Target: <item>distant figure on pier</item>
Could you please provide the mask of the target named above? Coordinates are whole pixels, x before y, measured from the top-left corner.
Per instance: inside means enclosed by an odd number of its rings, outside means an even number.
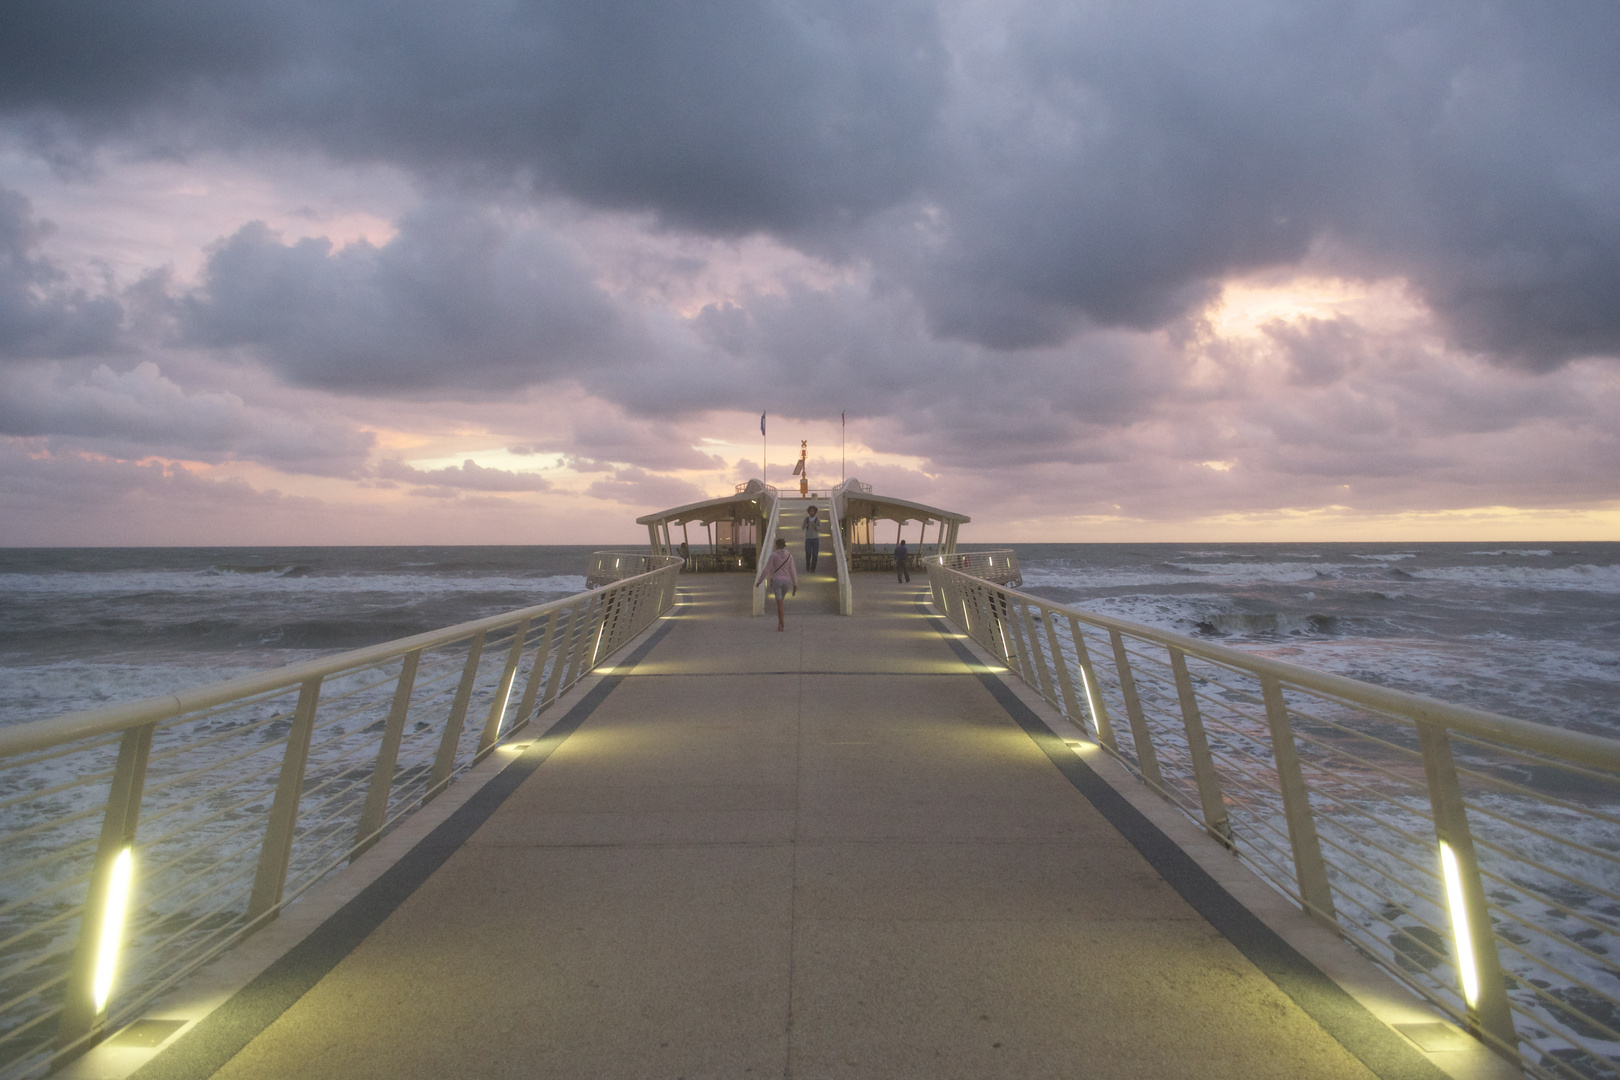
[[[691,566],[691,559],[689,545],[687,541],[683,540],[679,546],[678,550],[682,561],[682,572],[687,572]]]
[[[820,523],[818,506],[810,506],[803,524],[805,562],[808,573],[816,573],[819,554]]]
[[[901,537],[895,549],[895,563],[897,574],[897,581],[910,582],[909,565],[909,551],[906,541]]]
[[[769,577],[776,599],[779,631],[785,631],[785,615],[784,596],[790,586],[795,597],[797,590],[797,575],[795,561],[787,547],[787,539],[778,537],[775,542],[775,548],[761,569],[755,583],[756,588]]]

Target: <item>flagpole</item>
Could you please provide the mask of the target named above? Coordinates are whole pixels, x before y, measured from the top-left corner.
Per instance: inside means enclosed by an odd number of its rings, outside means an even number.
[[[846,481],[845,470],[845,413],[841,410],[841,437],[840,441],[841,461],[841,483]]]
[[[762,412],[761,420],[762,450],[761,475],[762,485],[768,484],[767,471],[767,458],[768,456],[766,428],[766,413]]]

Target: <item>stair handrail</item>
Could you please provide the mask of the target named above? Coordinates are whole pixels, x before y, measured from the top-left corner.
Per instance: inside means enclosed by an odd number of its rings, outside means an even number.
[[[843,497],[843,491],[841,487],[828,499],[829,513],[829,524],[834,557],[839,601],[839,614],[844,615],[853,615],[852,585],[848,558],[842,534],[842,518],[838,505]]]
[[[763,570],[774,544],[779,524],[780,509],[782,501],[773,488],[767,488],[761,497],[770,499],[766,524],[757,546],[756,563],[759,570]],[[767,578],[757,582],[752,589],[752,615],[757,616],[763,615],[766,608],[766,598],[771,585]]]

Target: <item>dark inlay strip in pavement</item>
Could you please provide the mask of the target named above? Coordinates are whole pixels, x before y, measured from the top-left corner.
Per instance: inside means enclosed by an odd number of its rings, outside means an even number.
[[[594,712],[625,676],[609,673],[532,744],[381,875],[312,932],[176,1041],[131,1075],[129,1080],[204,1080],[214,1074],[331,971],[450,858],[497,809]],[[620,664],[603,666],[630,667],[644,658],[676,624],[668,619]]]
[[[1083,761],[1000,678],[959,640],[955,629],[920,601],[918,606],[970,671],[1067,779],[1144,858],[1176,892],[1319,1025],[1382,1080],[1449,1080],[1446,1074],[1380,1020],[1226,890],[1185,851]]]

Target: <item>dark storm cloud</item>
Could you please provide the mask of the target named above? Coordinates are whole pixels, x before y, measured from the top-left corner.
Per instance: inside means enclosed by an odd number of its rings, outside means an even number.
[[[254,460],[291,473],[334,476],[357,476],[371,449],[375,438],[349,421],[320,413],[300,414],[248,404],[235,394],[217,391],[189,392],[163,375],[152,362],[121,373],[103,365],[80,376],[45,366],[19,366],[0,372],[0,436],[47,437],[53,447],[137,460],[155,456],[216,463],[232,460]]]
[[[466,207],[430,206],[403,219],[398,236],[380,248],[361,241],[336,250],[323,238],[286,243],[262,223],[250,224],[219,245],[208,260],[203,287],[183,304],[185,333],[198,345],[250,348],[293,383],[330,389],[401,395],[452,388],[477,393],[531,384],[596,368],[626,349],[616,308],[550,235]]]
[[[106,296],[93,296],[67,282],[63,272],[37,251],[50,227],[33,216],[29,201],[18,193],[0,188],[0,358],[53,358],[79,356],[105,351],[115,340],[124,312],[118,302]]]
[[[23,1],[0,24],[0,105],[20,115],[82,125],[91,135],[135,115],[179,121],[197,139],[269,138],[320,148],[342,159],[398,162],[433,173],[530,178],[540,186],[580,194],[595,205],[654,210],[673,223],[718,230],[789,229],[878,207],[909,191],[923,167],[929,118],[940,97],[944,63],[930,6],[912,1],[875,5],[829,0],[790,5],[739,0],[673,5],[637,0],[601,3],[476,1],[452,6],[422,2],[261,5],[234,2],[58,5]]]
[[[1005,350],[1060,345],[1087,327],[1161,328],[1204,303],[1224,275],[1318,257],[1329,271],[1409,279],[1463,346],[1531,370],[1549,370],[1578,356],[1620,354],[1620,117],[1619,6],[1605,0],[1542,5],[1431,0],[1197,2],[938,4],[708,2],[699,4],[533,2],[436,5],[396,0],[336,6],[10,4],[0,39],[0,105],[17,123],[92,138],[115,127],[158,146],[267,144],[318,150],[341,160],[392,162],[441,183],[528,185],[598,208],[650,210],[664,224],[722,235],[764,230],[818,255],[876,266],[885,288],[919,297],[930,333]],[[406,385],[421,385],[435,337],[498,386],[517,378],[505,344],[467,342],[503,332],[417,325],[420,342],[362,318],[349,341],[298,302],[288,312],[313,319],[301,329],[245,326],[226,285],[272,261],[354,293],[365,274],[325,251],[272,251],[267,237],[241,234],[216,259],[210,341],[262,344],[300,381],[357,387],[388,362]],[[311,350],[335,342],[340,361],[323,370]],[[486,305],[478,310],[532,329],[514,309]],[[440,307],[479,300],[444,283]]]

